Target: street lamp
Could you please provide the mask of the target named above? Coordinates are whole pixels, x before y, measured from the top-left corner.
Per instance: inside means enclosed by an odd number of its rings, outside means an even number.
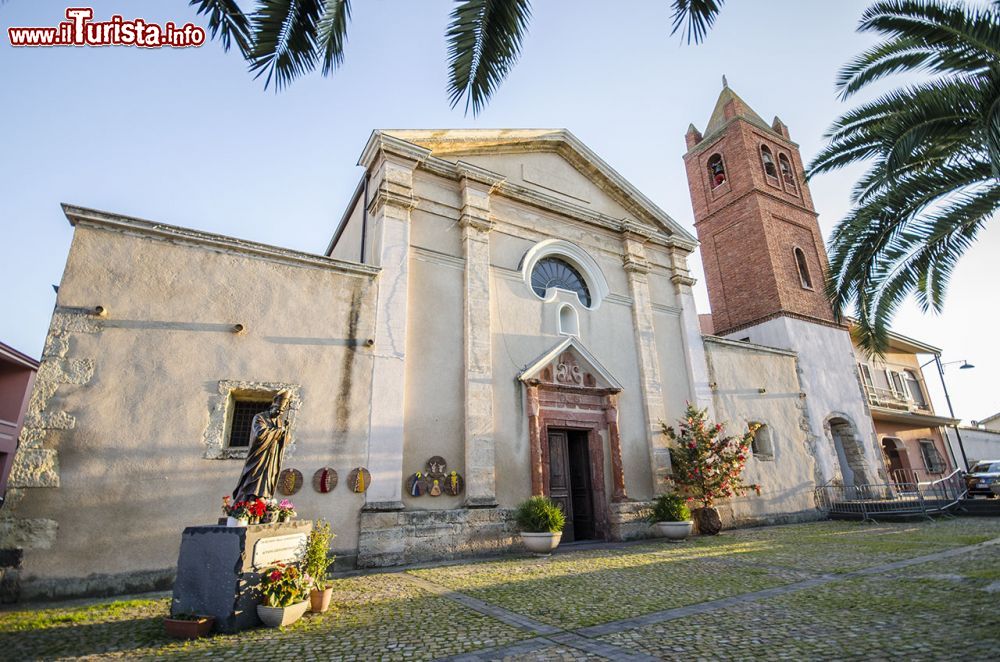
[[[932,360],[920,366],[921,369],[932,362],[936,363],[946,399],[950,417],[955,418],[944,376],[944,366],[961,363],[960,370],[971,369],[975,367],[966,360],[959,360],[942,363],[940,359],[940,355],[935,355]],[[953,426],[962,456],[965,469],[968,472],[968,462],[958,425],[954,424]]]

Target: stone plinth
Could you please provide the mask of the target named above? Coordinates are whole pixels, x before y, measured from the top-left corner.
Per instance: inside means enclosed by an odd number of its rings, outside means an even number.
[[[260,579],[260,570],[275,563],[295,561],[301,556],[305,540],[312,527],[311,521],[294,521],[286,523],[252,525],[247,527],[201,526],[187,527],[182,535],[171,609],[171,614],[190,613],[215,616],[215,631],[232,633],[260,624],[256,611],[259,595],[256,589]]]
[[[440,560],[500,554],[521,549],[511,511],[503,508],[469,509],[379,512],[362,512],[357,564],[361,568],[384,567]]]

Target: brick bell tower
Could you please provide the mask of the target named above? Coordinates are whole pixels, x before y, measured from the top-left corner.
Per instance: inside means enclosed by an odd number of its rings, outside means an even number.
[[[787,127],[776,116],[770,126],[728,87],[724,79],[723,88],[703,135],[692,124],[686,133],[687,152],[684,156],[710,301],[715,335],[726,335],[782,315],[833,325],[833,316],[823,290],[828,261],[810,193],[802,177],[804,169],[797,144],[791,141]]]
[[[828,260],[810,193],[803,179],[804,170],[797,145],[790,138],[788,129],[777,117],[769,125],[730,88],[723,77],[723,88],[703,134],[692,125],[686,133],[687,152],[684,157],[712,313],[713,334],[796,352],[814,452],[816,485],[838,479],[846,485],[874,482],[882,464],[867,404],[858,376],[853,345],[846,326],[836,323],[824,291]]]

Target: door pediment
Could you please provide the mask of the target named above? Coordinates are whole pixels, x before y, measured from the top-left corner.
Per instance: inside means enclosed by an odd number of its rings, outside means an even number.
[[[525,383],[534,383],[558,387],[592,389],[603,391],[620,392],[623,388],[620,382],[614,378],[586,348],[574,337],[567,337],[532,363],[519,374],[518,379]]]

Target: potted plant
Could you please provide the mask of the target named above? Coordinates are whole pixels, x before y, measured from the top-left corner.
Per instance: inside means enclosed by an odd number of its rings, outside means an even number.
[[[262,522],[271,523],[286,522],[294,518],[297,514],[291,501],[283,498],[280,502],[274,498],[265,500],[265,513]]]
[[[185,639],[195,639],[207,635],[211,630],[216,619],[212,616],[204,616],[195,614],[179,613],[179,614],[165,618],[164,623],[166,632],[170,637]]]
[[[552,501],[548,498],[543,496],[533,496],[519,505],[515,513],[515,519],[520,531],[521,538],[526,548],[531,552],[537,555],[547,556],[557,547],[561,539],[562,531],[565,524],[565,516],[562,510]]]
[[[311,611],[318,613],[326,612],[329,608],[333,589],[327,585],[325,578],[327,571],[332,559],[329,553],[331,540],[335,537],[331,530],[330,524],[323,520],[317,520],[314,525],[307,539],[303,562],[303,567],[306,574],[312,578],[313,584],[310,594]]]
[[[259,524],[266,514],[267,510],[267,505],[265,500],[261,498],[246,503],[246,508],[249,515],[249,524]]]
[[[263,571],[260,586],[263,602],[257,605],[258,616],[267,627],[283,627],[298,621],[309,607],[308,593],[312,582],[298,567],[279,563]]]
[[[661,537],[671,541],[682,541],[690,535],[693,525],[691,514],[684,497],[677,494],[661,494],[654,502],[648,521],[656,527]]]
[[[248,525],[250,517],[247,501],[238,501],[232,504],[230,496],[227,495],[223,497],[222,509],[227,518],[227,526],[231,527],[240,526],[244,527]]]
[[[752,490],[760,495],[760,486],[755,484],[744,484],[741,478],[754,434],[759,426],[752,424],[742,436],[723,436],[724,424],[708,421],[707,410],[701,410],[688,403],[685,418],[679,422],[679,431],[663,424],[663,432],[671,441],[670,454],[672,465],[671,480],[683,495],[691,498],[702,505],[693,512],[700,534],[711,535],[718,534],[722,526],[721,518],[713,503],[716,499],[743,495]]]

